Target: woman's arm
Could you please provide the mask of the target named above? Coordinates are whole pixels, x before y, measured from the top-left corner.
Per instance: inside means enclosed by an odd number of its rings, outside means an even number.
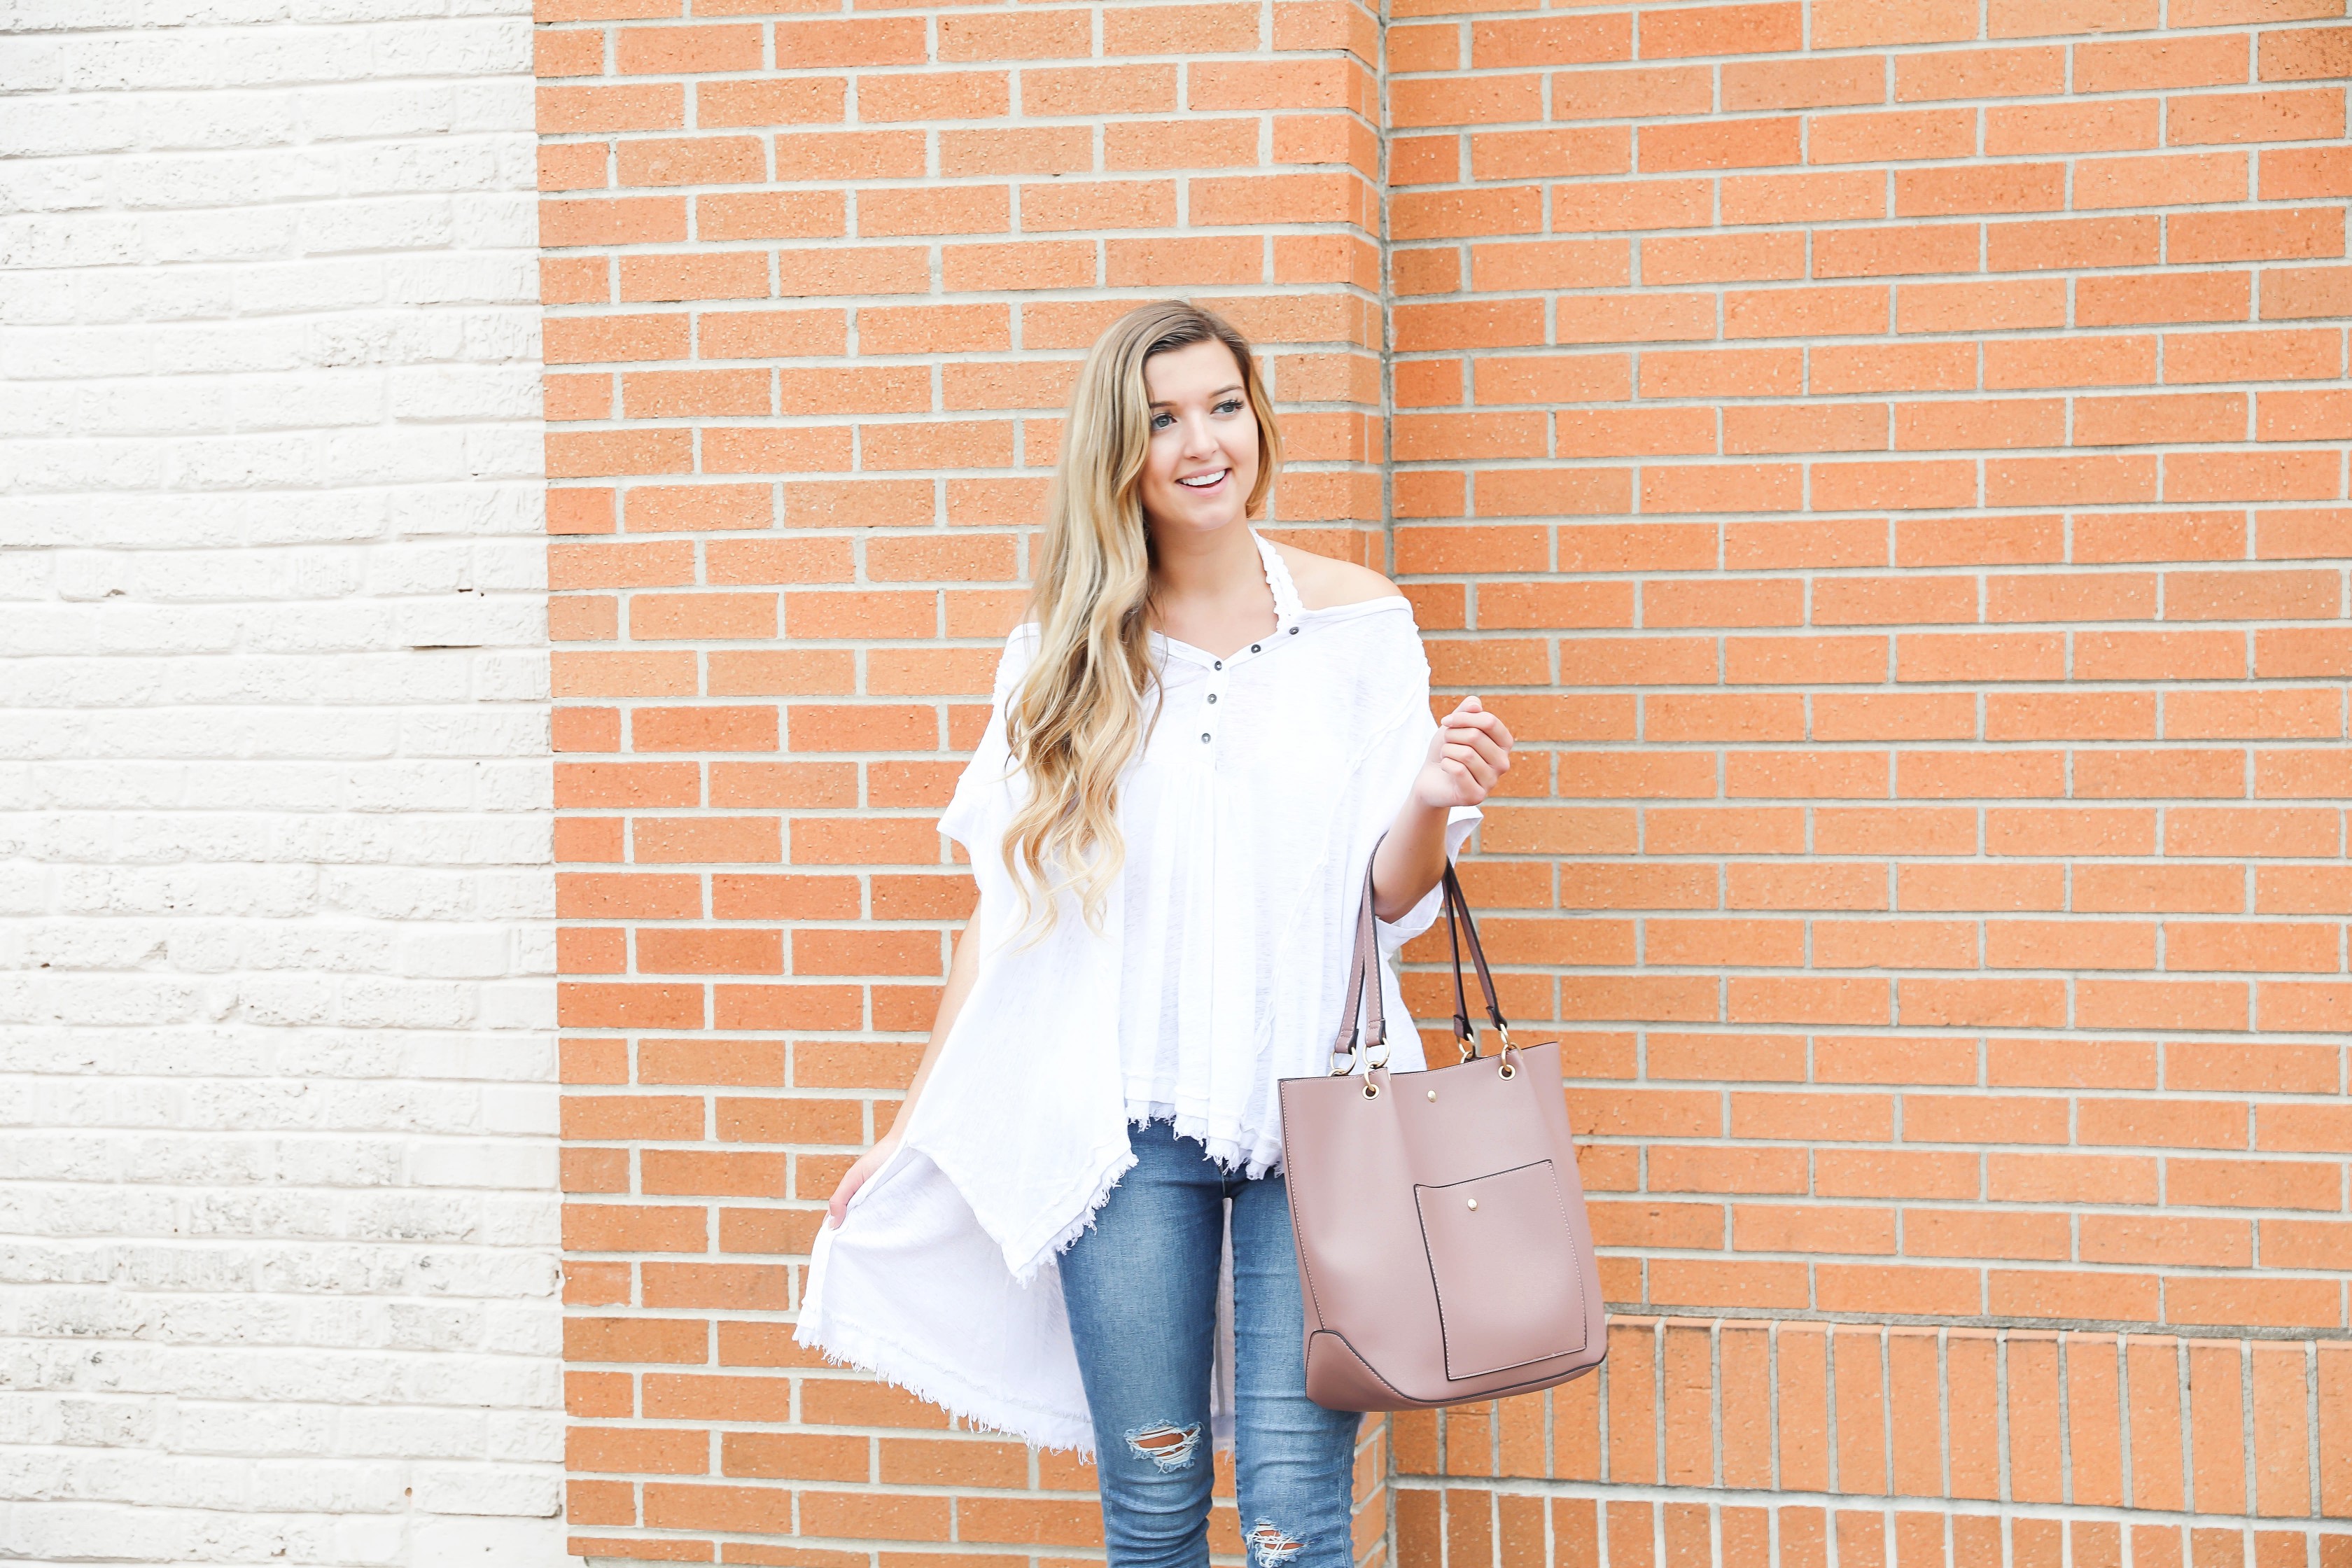
[[[951,962],[927,1046],[911,1082],[898,1109],[889,1130],[844,1175],[828,1203],[828,1226],[839,1224],[854,1194],[899,1145],[901,1131],[919,1098],[978,973],[978,904],[956,941]]]
[[[1509,766],[1513,741],[1506,726],[1474,696],[1465,699],[1442,723],[1409,795],[1376,852],[1372,868],[1375,915],[1392,921],[1409,911],[1441,879],[1445,866],[1445,825],[1452,807],[1481,805]]]

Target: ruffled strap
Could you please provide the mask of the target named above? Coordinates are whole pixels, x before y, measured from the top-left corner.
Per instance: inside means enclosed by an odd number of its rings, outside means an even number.
[[[1266,581],[1274,597],[1279,629],[1287,627],[1306,612],[1286,563],[1272,543],[1253,529],[1252,536],[1257,546],[1263,562]]]

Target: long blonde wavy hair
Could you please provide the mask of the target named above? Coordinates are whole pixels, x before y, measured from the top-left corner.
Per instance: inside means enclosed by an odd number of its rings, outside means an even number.
[[[1060,891],[1075,889],[1087,924],[1099,930],[1108,894],[1124,862],[1124,845],[1116,816],[1119,774],[1146,742],[1146,690],[1155,677],[1149,644],[1152,550],[1139,494],[1151,433],[1145,364],[1154,355],[1213,341],[1232,352],[1256,426],[1259,465],[1244,511],[1256,515],[1280,463],[1281,447],[1274,412],[1246,339],[1223,317],[1182,300],[1143,305],[1119,319],[1096,342],[1080,372],[1066,424],[1038,552],[1029,614],[1038,627],[1036,651],[1005,710],[1007,744],[1032,787],[1003,839],[1003,856],[1022,890],[1024,928],[1031,923],[1042,894],[1045,931],[1056,921]]]

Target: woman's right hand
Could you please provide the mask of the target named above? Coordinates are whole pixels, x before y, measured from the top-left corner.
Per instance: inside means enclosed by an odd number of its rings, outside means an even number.
[[[931,1035],[894,1118],[891,1129],[843,1175],[829,1201],[825,1228],[840,1226],[855,1195],[902,1144],[899,1129],[908,1123],[964,1000],[973,984],[978,972],[980,942],[966,939],[979,924],[977,904],[971,921],[956,941]]]
[[[856,1161],[843,1176],[828,1203],[827,1227],[836,1226],[841,1223],[855,1194],[898,1149],[899,1139],[895,1128]]]

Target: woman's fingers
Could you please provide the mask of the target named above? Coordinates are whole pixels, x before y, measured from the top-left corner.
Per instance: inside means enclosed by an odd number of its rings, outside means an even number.
[[[1481,699],[1474,696],[1464,699],[1443,723],[1436,755],[1449,774],[1460,781],[1466,804],[1475,805],[1495,788],[1501,773],[1509,769],[1512,737],[1499,718],[1485,710]]]
[[[1475,750],[1485,761],[1498,769],[1507,766],[1508,756],[1507,742],[1497,742],[1489,732],[1476,729],[1455,729],[1447,735],[1448,743],[1466,745]]]
[[[1493,762],[1472,747],[1454,743],[1446,748],[1446,758],[1485,789],[1491,789],[1496,781],[1499,771]]]
[[[1512,736],[1499,717],[1477,706],[1478,700],[1475,697],[1465,700],[1445,721],[1445,728],[1475,730],[1486,735],[1506,751],[1514,743]]]
[[[827,1205],[829,1226],[836,1226],[841,1223],[851,1201],[871,1173],[870,1154],[855,1163],[837,1185]]]
[[[1509,761],[1507,743],[1498,742],[1484,731],[1450,726],[1443,738],[1447,745],[1465,747],[1473,751],[1485,762],[1498,772],[1507,768]]]

